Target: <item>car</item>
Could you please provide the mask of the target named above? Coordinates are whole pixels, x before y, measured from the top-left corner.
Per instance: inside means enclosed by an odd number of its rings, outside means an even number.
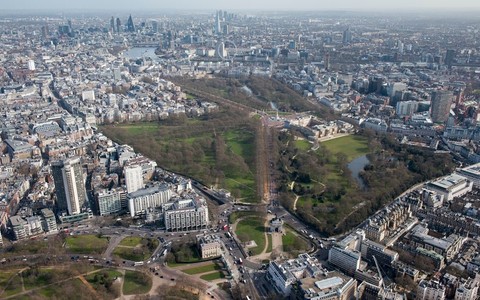
[[[160,278],[164,278],[164,276],[162,275],[160,275]]]
[[[169,280],[174,281],[175,281],[175,278],[172,278]]]

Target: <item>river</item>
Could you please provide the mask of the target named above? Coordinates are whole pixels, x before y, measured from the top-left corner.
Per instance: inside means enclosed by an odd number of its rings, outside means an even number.
[[[358,184],[361,189],[365,189],[367,187],[366,186],[363,180],[359,175],[361,171],[363,171],[365,166],[368,165],[369,161],[366,155],[363,155],[359,157],[350,162],[347,166],[348,168],[351,172],[353,177]]]

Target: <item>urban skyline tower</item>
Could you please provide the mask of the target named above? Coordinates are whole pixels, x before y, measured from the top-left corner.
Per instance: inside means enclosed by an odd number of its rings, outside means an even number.
[[[453,97],[453,93],[450,91],[441,90],[437,90],[432,93],[431,106],[431,113],[432,121],[436,123],[442,123],[447,122]]]
[[[135,27],[133,21],[132,16],[130,15],[127,21],[126,27],[127,25],[127,31],[130,32],[135,32]]]
[[[87,198],[80,157],[58,161],[52,163],[52,173],[55,185],[57,199],[56,204],[58,211],[66,211],[70,215],[79,214],[83,205],[85,204]]]

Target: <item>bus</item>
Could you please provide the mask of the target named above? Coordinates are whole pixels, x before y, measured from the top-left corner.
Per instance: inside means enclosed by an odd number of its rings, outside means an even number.
[[[144,262],[142,261],[138,262],[134,262],[134,266],[140,266],[144,265]]]

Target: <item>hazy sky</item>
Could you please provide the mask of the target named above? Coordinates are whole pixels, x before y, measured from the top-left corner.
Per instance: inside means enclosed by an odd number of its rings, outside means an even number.
[[[480,0],[368,0],[167,0],[64,0],[1,0],[1,5],[0,12],[4,9],[8,10],[12,9],[17,10],[34,10],[38,9],[51,10],[93,10],[97,9],[106,10],[129,10],[133,11],[146,10],[179,9],[184,10],[201,9],[205,10],[222,9],[249,10],[298,10],[302,11],[317,10],[396,10],[400,9],[404,10],[447,9],[463,10],[470,9],[480,9]]]

